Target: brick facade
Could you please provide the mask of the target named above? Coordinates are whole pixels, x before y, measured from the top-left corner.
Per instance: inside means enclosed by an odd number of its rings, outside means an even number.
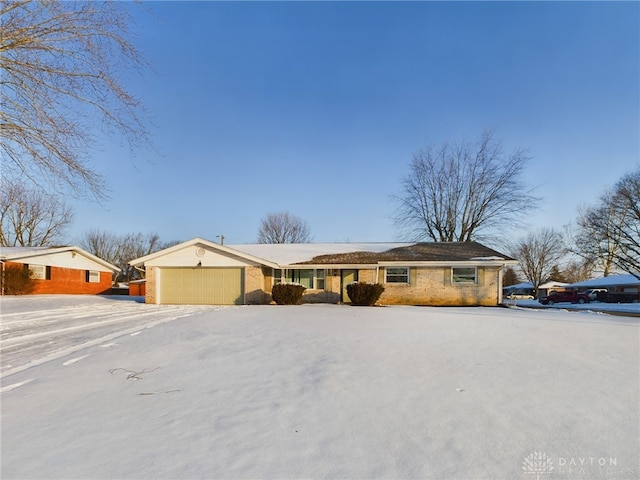
[[[477,283],[463,284],[451,284],[451,268],[447,267],[420,268],[410,268],[410,283],[398,285],[384,283],[384,269],[380,269],[378,282],[383,284],[385,289],[379,301],[380,304],[428,305],[433,306],[494,306],[499,304],[499,290],[501,269],[496,267],[486,268],[477,268]]]
[[[497,267],[477,268],[477,283],[465,284],[451,284],[451,267],[413,267],[409,269],[410,284],[400,284],[384,283],[384,267],[377,268],[358,269],[358,281],[383,284],[385,289],[378,303],[382,305],[478,306],[494,306],[499,304],[499,290],[501,269]],[[244,279],[245,304],[267,304],[271,302],[271,288],[273,280],[273,270],[267,267],[247,266],[245,270]],[[303,303],[339,303],[341,299],[341,269],[327,269],[325,275],[325,290],[306,290],[303,299]],[[146,275],[146,303],[156,303],[156,267],[148,267]],[[342,300],[348,303],[348,297]]]
[[[134,282],[129,282],[129,296],[145,296],[146,292],[146,282],[144,281],[132,281]]]
[[[266,292],[267,290],[267,283],[266,281],[270,274],[270,269],[259,266],[249,266],[245,268],[244,286],[245,290],[245,304],[262,304],[269,303],[270,297]]]
[[[494,306],[499,304],[499,290],[501,269],[496,267],[486,268],[478,268],[477,275],[477,283],[469,284],[451,284],[451,267],[414,267],[409,269],[410,279],[409,284],[399,284],[385,283],[384,268],[376,268],[358,269],[358,281],[370,283],[382,283],[385,289],[378,303],[384,305],[474,306]],[[303,303],[339,303],[341,299],[341,271],[328,269],[325,275],[325,290],[306,290],[303,297]],[[349,299],[344,297],[343,302],[348,303]],[[264,290],[270,293],[270,286]]]
[[[163,300],[157,295],[164,269],[184,268],[195,265],[209,268],[242,269],[242,277],[232,279],[233,285],[215,285],[221,288],[231,287],[237,303],[241,298],[243,304],[267,304],[272,302],[271,294],[275,270],[283,270],[283,278],[296,279],[308,285],[319,285],[324,278],[324,288],[306,290],[303,296],[303,303],[349,303],[345,285],[352,281],[382,284],[386,288],[379,300],[380,304],[397,305],[495,306],[501,302],[502,267],[518,262],[476,242],[439,242],[408,244],[326,244],[327,254],[321,254],[325,247],[290,244],[226,246],[198,238],[132,261],[133,265],[145,266],[147,274],[146,302],[155,304]],[[184,301],[190,301],[192,290],[184,292]],[[290,270],[316,270],[312,272],[290,272]],[[227,302],[229,298],[220,296],[217,300]],[[238,298],[238,287],[243,294]],[[184,278],[191,278],[187,271]]]
[[[157,302],[156,293],[157,271],[157,267],[147,267],[145,276],[146,280],[145,299],[145,303],[155,304]]]
[[[50,275],[50,279],[35,279],[35,290],[30,294],[107,294],[111,292],[112,282],[112,272],[99,272],[100,276],[100,282],[87,282],[87,270],[74,269],[52,266],[49,267]],[[6,262],[4,267],[24,267],[24,263]]]

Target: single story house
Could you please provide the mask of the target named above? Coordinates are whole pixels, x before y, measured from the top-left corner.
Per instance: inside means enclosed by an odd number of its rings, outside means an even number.
[[[554,281],[549,281],[538,286],[538,298],[542,298],[547,296],[553,292],[562,292],[570,289],[571,285],[567,283]],[[512,293],[523,293],[531,295],[534,295],[535,291],[531,282],[524,282],[503,288],[503,294],[505,297]]]
[[[76,246],[65,246],[61,247],[0,247],[0,262],[2,270],[1,280],[4,281],[6,270],[12,268],[22,268],[30,271],[32,277],[35,281],[35,287],[32,294],[105,294],[111,291],[113,274],[121,270],[117,267]],[[5,289],[2,285],[1,292],[5,294]]]
[[[379,300],[380,304],[472,306],[495,306],[502,302],[502,270],[507,265],[516,265],[517,261],[476,242],[280,244],[225,245],[199,238],[191,240],[131,261],[131,265],[146,271],[146,302],[154,304],[267,304],[271,302],[271,287],[280,282],[298,283],[306,287],[303,302],[349,303],[345,288],[349,283],[357,281],[383,284],[385,290]]]
[[[503,288],[503,295],[506,296],[512,293],[520,294],[533,295],[535,291],[532,283],[528,282],[520,283],[504,287]]]
[[[569,284],[564,282],[550,281],[542,284],[538,287],[538,298],[546,297],[553,292],[563,292],[571,289]]]
[[[619,274],[617,275],[611,275],[604,277],[591,279],[587,281],[580,282],[572,284],[571,287],[581,292],[590,289],[598,288],[605,289],[609,292],[614,293],[636,293],[640,292],[640,279],[633,275],[629,274]]]

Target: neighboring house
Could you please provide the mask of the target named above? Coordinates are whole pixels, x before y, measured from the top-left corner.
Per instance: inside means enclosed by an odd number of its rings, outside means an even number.
[[[610,275],[605,277],[597,278],[572,284],[571,288],[576,289],[581,292],[588,289],[601,288],[606,290],[611,293],[636,293],[640,292],[640,280],[636,277],[630,274],[621,274],[619,275]]]
[[[561,282],[551,281],[540,285],[538,288],[538,298],[546,297],[549,294],[555,291],[560,292],[570,289],[571,285]],[[503,294],[505,297],[512,293],[520,293],[534,295],[535,291],[531,282],[525,282],[505,287],[503,289]]]
[[[538,287],[538,298],[542,298],[547,296],[553,292],[562,292],[570,289],[570,284],[562,282],[550,281],[542,284]]]
[[[535,290],[534,289],[532,283],[528,282],[524,282],[504,287],[503,288],[503,294],[505,297],[511,293],[522,294],[534,295]]]
[[[345,286],[354,281],[384,284],[385,290],[379,300],[379,304],[495,306],[502,302],[502,270],[505,265],[516,265],[517,261],[475,242],[401,243],[367,243],[223,245],[199,238],[191,240],[131,261],[130,265],[146,268],[146,302],[156,304],[265,304],[271,302],[271,287],[278,282],[299,283],[306,287],[303,302],[349,303]]]
[[[95,294],[110,293],[113,274],[120,271],[119,268],[95,256],[76,246],[66,246],[64,247],[0,247],[0,260],[3,276],[6,268],[18,266],[29,270],[35,282],[35,289],[32,294]]]

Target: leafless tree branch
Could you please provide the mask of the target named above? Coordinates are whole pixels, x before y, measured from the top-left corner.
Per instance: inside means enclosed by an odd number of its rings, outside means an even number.
[[[311,241],[311,236],[309,228],[306,222],[298,217],[287,212],[281,212],[279,213],[269,213],[261,222],[257,242],[265,244],[272,243],[307,243]]]
[[[516,242],[513,248],[512,256],[519,261],[521,270],[532,284],[536,295],[539,287],[551,274],[561,258],[565,255],[566,251],[562,236],[559,231],[549,228],[544,228],[534,232],[530,233]]]
[[[92,144],[96,118],[100,120],[104,129],[118,131],[126,140],[132,150],[150,144],[148,131],[142,117],[143,111],[140,101],[126,90],[124,82],[133,73],[140,74],[148,65],[131,40],[132,19],[125,3],[96,1],[63,2],[54,0],[3,1],[0,5],[0,138],[0,150],[4,159],[4,174],[60,189],[70,186],[77,195],[87,191],[98,198],[103,198],[105,194],[103,178],[88,162],[86,154]]]
[[[532,208],[532,204],[536,199],[520,179],[529,157],[525,150],[519,149],[508,154],[504,152],[501,142],[494,139],[492,132],[485,132],[477,143],[446,144],[421,150],[414,155],[410,165],[410,173],[402,180],[402,191],[395,199],[398,205],[394,222],[410,240],[459,241],[481,240],[497,230],[506,230],[522,224],[523,212]]]
[[[62,235],[73,219],[73,215],[70,209],[59,196],[50,195],[37,188],[31,189],[22,184],[13,182],[3,179],[0,183],[0,246],[51,246],[61,239]]]

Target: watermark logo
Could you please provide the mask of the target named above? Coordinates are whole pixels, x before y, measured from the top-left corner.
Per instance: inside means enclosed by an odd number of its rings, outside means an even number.
[[[522,469],[527,474],[536,475],[536,480],[540,480],[541,476],[550,475],[554,469],[552,459],[542,452],[533,452],[524,459]]]

